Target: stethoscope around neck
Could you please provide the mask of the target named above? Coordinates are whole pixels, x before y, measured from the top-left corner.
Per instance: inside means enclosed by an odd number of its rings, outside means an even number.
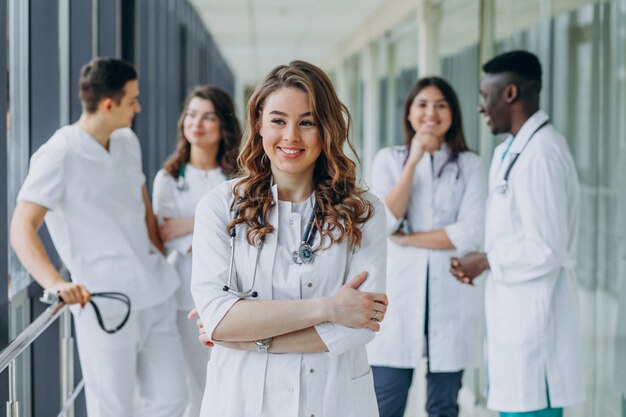
[[[235,264],[235,245],[237,233],[236,226],[232,226],[229,231],[231,249],[227,284],[222,287],[223,291],[234,295],[240,299],[253,298],[258,298],[258,291],[255,290],[256,277],[260,258],[261,251],[264,245],[265,241],[264,237],[257,239],[255,244],[256,250],[256,256],[253,273],[252,282],[250,286],[247,290],[239,291],[232,288],[232,282],[236,271]],[[293,252],[291,262],[293,264],[308,264],[313,263],[315,256],[315,252],[312,247],[313,240],[317,231],[317,226],[315,223],[315,207],[314,207],[301,241],[298,250]],[[239,210],[238,207],[234,212],[234,218],[238,218]]]
[[[180,168],[179,168],[177,177],[176,186],[178,190],[183,191],[187,190],[188,186],[185,177],[187,163],[183,163]]]
[[[495,192],[502,195],[506,195],[508,191],[508,182],[510,173],[513,167],[521,154],[526,148],[534,136],[538,132],[544,127],[550,123],[550,121],[546,120],[539,126],[534,130],[524,145],[520,152],[515,155],[509,164],[502,179],[500,180],[499,184],[495,186]],[[506,155],[506,151],[503,155],[503,160]]]
[[[458,181],[460,177],[461,171],[461,169],[459,161],[459,154],[456,152],[451,152],[448,157],[446,161],[439,169],[436,178],[439,179],[441,178],[444,170],[446,166],[450,163],[454,163],[456,167],[456,170],[455,181]]]
[[[459,160],[459,152],[450,152],[447,159],[441,166],[437,172],[435,179],[440,180],[443,174],[444,170],[447,165],[451,163],[455,164],[456,170],[455,176],[454,185],[456,185],[461,175],[461,168]],[[408,209],[396,232],[396,233],[411,234],[412,232],[412,228],[410,222],[408,218]],[[408,158],[408,151],[407,153],[407,159],[405,159],[404,163],[405,165]]]

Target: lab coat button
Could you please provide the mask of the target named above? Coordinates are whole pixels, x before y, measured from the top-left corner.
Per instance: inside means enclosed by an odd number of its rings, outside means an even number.
[[[294,223],[294,221],[293,220],[289,220],[289,225],[293,225]]]
[[[311,288],[313,285],[310,281],[307,285],[307,287]]]
[[[314,373],[315,372],[314,368],[311,368],[310,371],[310,373]]]

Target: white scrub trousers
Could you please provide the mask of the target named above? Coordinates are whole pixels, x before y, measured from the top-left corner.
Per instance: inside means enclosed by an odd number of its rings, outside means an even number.
[[[82,310],[76,311],[74,316],[80,360],[85,386],[88,417],[181,417],[187,404],[183,354],[176,325],[176,307],[174,297],[161,304],[137,311],[132,311],[129,320],[122,330],[114,334],[105,333],[98,325],[92,306],[88,305]],[[137,386],[142,402],[141,408],[135,412],[135,390]],[[104,318],[107,323],[119,323],[119,318]]]

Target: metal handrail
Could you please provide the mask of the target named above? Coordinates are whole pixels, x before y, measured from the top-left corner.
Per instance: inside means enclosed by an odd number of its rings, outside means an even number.
[[[30,324],[4,349],[0,353],[0,374],[27,348],[32,344],[37,337],[59,318],[62,313],[68,308],[66,304],[62,303],[57,303],[47,308],[39,317]]]

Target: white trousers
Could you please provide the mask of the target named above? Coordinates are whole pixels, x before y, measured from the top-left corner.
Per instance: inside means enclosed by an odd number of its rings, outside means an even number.
[[[196,326],[196,320],[188,320],[186,311],[179,310],[177,315],[178,319],[178,330],[180,335],[184,353],[187,384],[189,403],[185,411],[184,417],[199,417],[201,405],[206,382],[206,371],[211,349],[204,346],[198,340],[198,330]]]
[[[83,309],[76,311],[74,317],[80,361],[84,380],[88,417],[177,417],[182,415],[187,404],[187,397],[183,370],[184,362],[180,340],[176,324],[176,305],[173,297],[168,301],[153,307],[131,312],[131,316],[123,329],[114,334],[105,333],[98,325],[92,306],[88,305]],[[134,403],[136,387],[142,400],[142,407],[136,411]],[[111,326],[120,322],[119,317],[105,320]]]

